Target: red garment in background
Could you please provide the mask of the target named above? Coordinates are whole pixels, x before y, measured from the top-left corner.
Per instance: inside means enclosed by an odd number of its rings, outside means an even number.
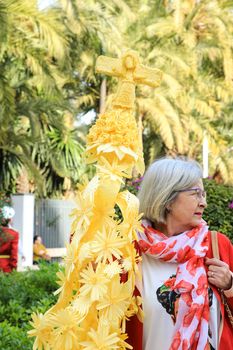
[[[18,254],[18,246],[19,236],[18,232],[14,230],[7,227],[2,227],[0,228],[5,234],[3,238],[2,238],[0,233],[0,235],[0,270],[4,272],[12,272],[12,270],[17,268]],[[5,258],[1,256],[5,256],[3,255],[9,255],[9,258]]]

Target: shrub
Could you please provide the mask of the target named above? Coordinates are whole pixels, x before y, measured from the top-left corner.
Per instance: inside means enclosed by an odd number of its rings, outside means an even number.
[[[13,350],[11,349],[20,350],[32,350],[33,340],[27,338],[25,329],[22,329],[18,327],[13,326],[7,321],[5,321],[0,323],[0,349],[5,350]]]
[[[233,186],[227,186],[222,184],[218,184],[213,180],[204,179],[204,185],[207,192],[207,202],[208,204],[203,217],[207,222],[211,230],[216,230],[221,232],[227,235],[233,243],[233,208],[231,208],[231,204],[233,200]]]
[[[29,270],[25,272],[21,273],[15,271],[10,274],[1,274],[0,277],[1,292],[0,295],[0,302],[5,303],[9,303],[10,300],[13,300],[26,307],[30,307],[46,296],[53,292],[57,288],[56,279],[56,273],[58,270],[58,264],[52,264],[40,263],[40,270]]]
[[[33,339],[29,339],[27,336],[27,332],[30,328],[31,313],[38,312],[44,313],[55,303],[56,299],[53,293],[58,287],[56,283],[57,278],[56,273],[59,268],[58,264],[52,264],[42,263],[39,270],[32,270],[24,272],[17,272],[15,271],[9,274],[0,273],[0,283],[1,287],[0,300],[0,349],[9,350],[15,349],[26,350],[32,350]]]

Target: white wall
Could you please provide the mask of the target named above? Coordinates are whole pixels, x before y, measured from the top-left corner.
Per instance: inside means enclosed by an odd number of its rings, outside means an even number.
[[[21,250],[25,258],[25,261],[19,261],[19,265],[26,266],[31,266],[33,262],[33,247],[34,225],[34,194],[18,194],[12,196],[12,205],[15,210],[15,215],[13,219],[12,226],[19,232],[20,238],[20,242]]]

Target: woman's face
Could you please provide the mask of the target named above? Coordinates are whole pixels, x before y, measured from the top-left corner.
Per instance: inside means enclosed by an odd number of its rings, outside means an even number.
[[[176,228],[177,233],[185,231],[197,226],[201,223],[203,212],[207,204],[202,180],[197,181],[190,189],[179,192],[176,198],[170,205],[168,208],[169,212],[167,216],[167,225]]]
[[[39,236],[38,235],[36,242],[37,244],[41,244],[42,242],[42,238]]]

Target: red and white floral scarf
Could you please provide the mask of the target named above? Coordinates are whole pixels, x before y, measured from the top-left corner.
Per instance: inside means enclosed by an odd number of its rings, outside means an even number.
[[[205,350],[208,346],[208,329],[209,313],[208,290],[208,283],[207,276],[204,264],[204,259],[208,250],[208,227],[204,221],[199,226],[189,231],[184,232],[178,235],[169,237],[151,227],[145,222],[143,223],[144,229],[144,233],[139,233],[139,245],[142,253],[147,254],[156,259],[178,264],[176,276],[173,281],[171,288],[180,294],[179,306],[173,339],[169,350]]]

